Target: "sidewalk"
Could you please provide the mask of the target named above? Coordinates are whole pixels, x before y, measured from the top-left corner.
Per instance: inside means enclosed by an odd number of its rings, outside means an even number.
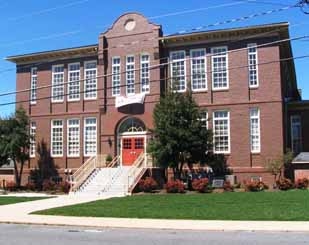
[[[197,230],[220,231],[265,231],[298,232],[309,232],[309,222],[290,222],[268,221],[210,221],[206,220],[202,221],[194,220],[170,220],[148,219],[109,218],[79,217],[58,216],[36,215],[29,215],[29,213],[40,210],[69,205],[77,204],[102,199],[102,197],[89,197],[59,196],[55,198],[0,206],[0,223],[15,223],[26,224],[49,225],[54,225],[77,226],[103,228],[109,227],[118,228],[132,228],[157,229]]]

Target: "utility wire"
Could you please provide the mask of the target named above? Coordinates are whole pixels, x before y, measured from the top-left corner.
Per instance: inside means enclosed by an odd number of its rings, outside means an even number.
[[[117,86],[110,86],[105,88],[86,90],[82,91],[63,94],[57,95],[38,98],[34,101],[43,100],[49,99],[53,98],[57,98],[76,94],[83,94],[87,92],[91,92],[108,90],[112,89],[116,87],[127,87],[126,83],[121,85]],[[293,60],[303,59],[305,58],[309,58],[309,54],[308,54],[300,56],[284,58],[282,59],[265,62],[262,63],[258,63],[258,66],[265,65]],[[23,100],[19,101],[4,103],[0,104],[0,106],[12,105],[13,104],[24,103],[33,101],[34,100],[28,99],[27,100]],[[221,72],[245,68],[252,66],[253,65],[245,65],[243,66],[238,66],[220,70]],[[162,81],[174,80],[176,78],[172,76],[170,77],[158,79],[148,81],[150,83]],[[205,71],[198,74],[204,74],[213,73],[213,71]],[[141,82],[137,82],[133,85],[138,84],[142,84]],[[193,75],[187,75],[184,77],[190,77]],[[97,76],[97,78],[102,77],[104,76],[102,74],[101,76]]]

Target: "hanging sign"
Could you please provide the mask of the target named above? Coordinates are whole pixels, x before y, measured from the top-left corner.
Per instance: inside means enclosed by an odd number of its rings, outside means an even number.
[[[115,106],[117,108],[128,105],[133,104],[139,103],[137,104],[143,104],[144,102],[145,97],[145,93],[139,93],[141,94],[137,94],[126,96],[118,96],[116,97]]]

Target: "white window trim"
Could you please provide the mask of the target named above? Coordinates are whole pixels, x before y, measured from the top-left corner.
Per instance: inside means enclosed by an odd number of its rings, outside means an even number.
[[[83,78],[84,84],[84,100],[96,100],[98,95],[97,96],[98,92],[98,86],[97,77],[98,75],[97,70],[98,72],[97,65],[97,60],[93,60],[89,61],[85,61],[84,64],[84,80]],[[95,70],[96,72],[96,87],[97,91],[96,92],[96,96],[94,97],[87,98],[86,95],[86,71],[88,71],[89,70]],[[95,62],[96,64],[96,68],[86,69],[86,65],[89,63],[93,63]]]
[[[204,48],[200,48],[202,49],[191,49],[190,52],[190,65],[191,71],[190,69],[191,75],[191,87],[192,91],[197,92],[202,91],[206,91],[208,90],[207,77],[208,77],[207,74],[207,56],[206,49]],[[204,51],[205,55],[204,57],[205,65],[205,77],[206,87],[201,89],[194,89],[193,86],[193,62],[192,62],[194,58],[192,57],[192,53],[196,51]]]
[[[215,145],[213,146],[214,152],[214,153],[219,154],[230,154],[231,152],[231,141],[230,124],[230,111],[228,110],[217,110],[213,111],[213,118],[212,122],[213,126],[213,131],[215,127],[215,123],[214,123],[216,119],[215,118],[214,114],[216,113],[214,112],[221,112],[219,111],[226,112],[227,112],[228,116],[227,114],[228,126],[228,139],[229,137],[228,144],[228,150],[226,151],[216,151],[215,149]],[[215,134],[213,134],[213,142],[215,142]]]
[[[63,122],[65,122],[61,119],[52,119],[51,121],[51,125],[50,129],[51,127],[50,135],[51,139],[50,137],[51,141],[50,139],[51,143],[51,157],[63,157],[63,142],[64,130],[64,126]],[[53,130],[51,130],[55,127],[53,125],[53,121],[62,121],[62,127],[61,125],[62,131],[62,154],[53,154]],[[57,127],[61,128],[58,126],[57,126],[55,128],[59,128]]]
[[[290,118],[290,122],[291,138],[291,148],[292,152],[294,152],[293,145],[294,138],[293,131],[293,118],[299,118],[300,122],[300,126],[301,130],[300,139],[301,143],[300,148],[302,151],[302,143],[303,145],[302,140],[303,140],[302,135],[302,127],[301,116],[299,115],[291,115]]]
[[[83,128],[83,152],[85,157],[91,157],[95,155],[97,155],[98,149],[98,143],[97,145],[98,137],[98,121],[96,117],[86,117],[85,119],[84,117]],[[94,155],[88,154],[86,154],[86,120],[88,119],[92,119],[95,118],[96,120],[96,125],[95,123],[96,127],[96,153]]]
[[[259,86],[259,77],[258,60],[259,60],[258,57],[258,52],[257,43],[251,43],[247,44],[248,66],[248,76],[249,84],[249,88],[258,88]],[[250,67],[249,52],[249,48],[251,47],[255,47],[256,49],[256,76],[257,84],[255,85],[251,85],[250,76]]]
[[[173,69],[172,65],[174,61],[172,58],[172,56],[174,53],[178,53],[180,52],[184,53],[184,59],[175,60],[176,62],[179,61],[183,61],[184,63],[184,89],[182,90],[175,90],[175,92],[185,92],[187,89],[187,78],[186,61],[186,51],[184,50],[178,50],[176,51],[171,51],[170,54],[170,77],[172,78],[171,87],[173,90],[173,82],[174,84],[173,78],[174,80],[173,73]]]
[[[222,91],[229,90],[229,61],[228,50],[228,46],[216,46],[211,48],[211,60],[212,76],[212,90],[215,91]],[[213,58],[214,54],[213,49],[224,48],[226,49],[226,72],[227,86],[225,87],[219,88],[215,88],[214,85],[214,79],[213,72],[214,74],[213,62]]]
[[[63,87],[63,93],[62,97],[64,98],[60,99],[56,99],[56,95],[55,97],[53,87],[55,86],[54,83],[54,68],[57,67],[63,67],[63,70],[64,68],[64,65],[63,64],[60,64],[56,65],[52,65],[52,83],[51,92],[52,96],[51,101],[53,103],[59,103],[64,102],[65,90],[64,86],[65,80],[64,82],[65,78],[65,70],[64,70],[63,71],[63,84],[61,86]],[[61,85],[56,85],[59,87]]]
[[[80,67],[81,67],[79,62],[75,62],[73,63],[69,63],[68,65],[67,74],[68,72],[67,80],[68,78],[67,87],[68,94],[67,97],[67,101],[69,102],[80,101],[81,85],[81,71]],[[70,70],[70,66],[74,66],[72,65],[79,65],[79,79],[76,81],[73,82],[78,82],[79,84],[79,89],[78,98],[70,98],[70,93],[69,95],[70,89],[69,90],[70,86],[70,73],[76,72],[75,70],[73,71]],[[75,93],[74,95],[76,95]]]
[[[126,95],[134,95],[136,94],[135,85],[135,77],[136,79],[135,72],[136,70],[135,65],[136,61],[135,63],[135,56],[133,55],[127,55],[126,58],[126,74],[125,72],[126,76]],[[133,75],[134,85],[133,83],[134,87],[134,92],[132,93],[128,93],[128,80],[127,76],[128,76],[128,71],[127,66],[133,64],[133,69],[134,70],[129,70],[129,72],[131,72],[133,71]],[[129,57],[133,57],[134,62],[128,62],[128,58],[131,58]]]
[[[151,72],[150,65],[150,55],[147,53],[141,53],[140,56],[140,92],[142,93],[149,94],[150,92],[150,70]],[[142,81],[142,64],[145,64],[143,63],[148,63],[148,76],[149,74],[148,78],[149,82],[148,80],[149,90],[147,91],[143,91],[142,86],[143,86]],[[148,62],[142,61],[142,57],[143,55],[147,55],[149,58]]]
[[[112,73],[111,71],[112,77],[111,76],[112,83],[112,87],[111,85],[112,89],[111,89],[112,91],[112,97],[116,97],[121,95],[121,79],[122,81],[121,76],[121,57],[119,56],[113,56],[112,59]],[[115,66],[119,66],[119,93],[115,94],[114,91],[114,87],[115,87],[117,86],[114,86],[114,82],[113,77],[114,73],[113,68]],[[119,59],[120,61],[120,63],[116,65],[114,63],[114,59]]]
[[[67,153],[68,157],[80,157],[80,119],[78,118],[71,118],[67,120]],[[78,127],[79,143],[79,154],[70,154],[69,147],[69,128],[73,128],[77,127],[77,125],[72,126],[72,125],[68,124],[70,123],[68,122],[72,120],[76,120],[78,121]]]
[[[249,113],[250,113],[249,118],[250,116],[250,145],[251,153],[261,153],[261,126],[260,117],[261,119],[260,114],[260,109],[258,108],[250,108]],[[252,143],[251,136],[252,138],[251,131],[251,119],[254,119],[252,118],[257,118],[258,120],[258,125],[259,141],[258,150],[252,150]],[[252,110],[255,109],[258,111],[258,116],[251,116],[251,110]]]
[[[36,131],[37,129],[36,122],[32,121],[30,123],[30,135],[32,138],[30,140],[30,150],[29,148],[30,155],[29,153],[30,158],[35,158],[36,154]],[[32,155],[32,150],[31,150],[33,143],[34,145],[34,151]],[[34,134],[33,135],[32,130],[34,130]]]
[[[37,102],[37,84],[36,84],[36,88],[34,89],[33,87],[33,78],[36,77],[36,79],[38,79],[38,75],[36,74],[37,75],[33,75],[33,70],[34,70],[38,71],[37,67],[33,67],[31,68],[31,72],[30,76],[31,74],[30,93],[30,103],[31,105],[35,105]],[[36,95],[34,100],[32,97],[33,97],[33,90],[36,90],[35,91]],[[39,81],[37,80],[36,80],[36,83]]]

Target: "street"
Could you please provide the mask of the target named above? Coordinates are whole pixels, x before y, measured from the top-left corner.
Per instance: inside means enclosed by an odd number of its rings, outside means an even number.
[[[92,244],[96,245],[115,244],[137,245],[152,244],[179,245],[192,243],[196,245],[203,244],[219,245],[223,244],[236,245],[248,244],[252,245],[281,244],[309,244],[309,233],[273,232],[229,232],[217,231],[217,232],[164,230],[118,229],[109,228],[101,229],[95,229],[76,227],[64,227],[42,226],[24,225],[0,224],[0,244],[13,245],[40,245],[42,244],[47,245],[64,244],[68,245],[72,244],[77,245]]]

